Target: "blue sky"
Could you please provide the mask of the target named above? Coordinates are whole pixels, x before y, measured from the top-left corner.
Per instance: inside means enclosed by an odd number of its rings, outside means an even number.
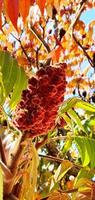
[[[87,26],[91,21],[95,20],[95,8],[91,9],[88,10],[83,12],[81,15],[80,19],[83,21],[84,21],[84,22]],[[84,68],[89,66],[89,64],[87,60],[85,60],[82,64],[81,68],[83,68],[84,70]],[[93,73],[93,68],[91,68],[90,71],[90,73],[88,73],[88,78],[91,74],[92,71]]]
[[[93,20],[95,20],[95,9],[93,9],[95,8],[91,9],[82,13],[80,19],[82,20],[87,24],[91,22]]]

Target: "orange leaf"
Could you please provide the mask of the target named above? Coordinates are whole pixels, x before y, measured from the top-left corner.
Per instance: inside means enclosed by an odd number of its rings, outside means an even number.
[[[31,5],[31,0],[19,0],[19,10],[25,24],[25,21],[29,13],[29,9]]]
[[[53,192],[52,192],[47,200],[59,200],[57,199],[64,200],[71,200],[70,196],[68,194],[57,192],[59,191],[55,191]]]
[[[37,3],[40,9],[42,14],[44,14],[44,10],[46,2],[46,0],[37,0]]]
[[[14,0],[10,1],[11,0],[6,0],[4,1],[5,3],[5,7],[6,13],[10,19],[13,25],[16,29],[17,31],[17,23],[19,12],[19,4],[18,0]]]

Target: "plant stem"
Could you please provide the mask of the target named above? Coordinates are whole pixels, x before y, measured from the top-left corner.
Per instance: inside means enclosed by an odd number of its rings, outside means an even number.
[[[65,190],[57,190],[61,193],[69,193],[67,194],[72,193],[79,191],[78,190],[78,188],[73,188],[75,189]]]
[[[45,155],[39,154],[39,157],[44,158],[48,160],[53,161],[60,163],[64,160],[63,159],[52,156],[49,155]]]
[[[66,140],[67,138],[67,136],[57,136],[53,138],[49,138],[46,136],[41,142],[37,142],[36,145],[37,150],[39,148],[40,148],[45,145],[53,141],[62,140]]]
[[[47,139],[47,143],[51,142],[51,141],[64,140],[65,140],[69,137],[67,136],[55,136],[57,137],[49,138]]]

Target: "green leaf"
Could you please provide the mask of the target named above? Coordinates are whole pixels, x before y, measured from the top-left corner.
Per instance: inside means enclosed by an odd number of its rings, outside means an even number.
[[[3,104],[5,99],[5,95],[4,88],[2,82],[0,82],[0,105],[2,105]]]
[[[78,137],[75,137],[75,143],[77,144],[81,158],[83,166],[88,166],[86,165],[90,164],[91,168],[95,168],[95,141],[94,139],[80,136],[76,136]]]
[[[17,78],[14,85],[12,96],[10,102],[10,107],[13,109],[19,101],[20,100],[22,91],[26,88],[27,84],[27,81],[26,76],[22,68],[18,68],[17,73]]]
[[[76,108],[80,108],[90,112],[95,112],[95,106],[94,106],[89,103],[82,100],[81,100],[77,102],[76,103]]]
[[[63,151],[61,152],[65,153],[69,150],[72,145],[72,138],[70,137],[66,139],[68,140],[65,141],[65,145],[63,147]]]
[[[86,178],[90,180],[93,178],[94,175],[95,174],[90,171],[92,170],[87,169],[87,167],[83,168],[79,171],[79,172],[76,178],[75,177],[74,186],[76,186],[77,181],[82,178]]]
[[[73,164],[68,160],[64,160],[59,166],[55,172],[55,173],[52,179],[51,183],[50,190],[54,188],[54,187],[57,183],[58,182],[62,179],[67,172],[73,167]]]
[[[72,120],[70,119],[71,118],[66,115],[68,114],[62,113],[61,117],[66,121],[67,125],[71,128],[72,126]]]
[[[17,70],[18,66],[16,60],[10,56],[11,55],[7,52],[2,52],[1,50],[0,55],[0,63],[2,75],[2,80],[4,85],[5,91],[6,96],[10,95],[9,94],[12,90],[15,83],[15,82],[17,75]]]
[[[0,200],[3,200],[3,174],[1,166],[0,167]]]
[[[95,106],[91,105],[91,104],[80,99],[76,97],[73,97],[69,99],[63,103],[59,111],[60,116],[61,114],[68,111],[69,109],[74,108],[80,108],[87,111],[91,112],[95,112]]]
[[[0,51],[0,70],[1,74],[0,83],[0,91],[1,97],[0,102],[4,102],[11,92],[12,96],[10,103],[11,108],[14,108],[16,104],[17,104],[21,97],[22,90],[26,89],[27,85],[27,77],[22,67],[19,66],[15,58],[11,57],[9,53],[10,52],[6,52]]]
[[[78,126],[78,128],[85,132],[85,130],[83,126],[79,117],[78,118],[78,114],[74,111],[75,110],[69,109],[67,113],[70,117]]]
[[[70,108],[74,107],[78,101],[79,101],[81,100],[75,97],[74,97],[72,98],[71,98],[64,102],[59,111],[61,113],[67,112]]]
[[[94,116],[89,119],[91,120],[88,120],[88,126],[93,127],[94,126],[95,128],[95,116]]]

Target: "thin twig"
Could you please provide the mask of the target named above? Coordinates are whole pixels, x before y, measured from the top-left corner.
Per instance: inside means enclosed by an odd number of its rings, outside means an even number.
[[[44,158],[51,161],[61,163],[65,160],[57,157],[56,157],[48,155],[37,154],[40,156],[38,157]],[[74,163],[72,162],[70,163],[72,163],[74,167],[76,167],[80,169],[82,168],[82,166]]]
[[[73,37],[73,38],[78,45],[79,47],[80,45],[80,47],[83,51],[85,56],[87,57],[88,61],[93,68],[94,68],[93,60],[92,60],[84,48],[81,44],[77,39],[74,33],[74,31],[72,35]]]
[[[83,51],[85,56],[87,57],[88,61],[93,68],[94,68],[93,60],[92,60],[82,45],[77,39],[74,32],[74,29],[78,20],[80,17],[80,16],[84,9],[85,3],[88,1],[86,0],[82,1],[84,0],[81,1],[83,2],[80,2],[80,7],[77,12],[77,16],[76,16],[75,20],[72,25],[72,34],[73,38],[78,45]]]
[[[65,190],[57,190],[61,193],[68,193],[66,194],[77,192],[78,190],[78,188],[73,188],[75,189]]]
[[[81,94],[79,84],[78,82],[77,88],[79,96],[83,101],[83,96]]]
[[[47,139],[47,143],[51,142],[51,141],[64,140],[65,140],[69,137],[67,136],[55,136],[57,137],[49,138]]]
[[[37,142],[35,146],[36,146],[36,149],[38,149],[45,145],[46,144],[48,139],[47,135],[43,138],[44,139],[39,142]]]
[[[37,39],[41,42],[49,54],[51,52],[50,48],[48,44],[46,42],[41,36],[32,24],[31,23],[30,28],[31,32],[35,35]]]
[[[60,163],[64,162],[63,161],[63,159],[52,156],[48,155],[45,155],[39,154],[39,157],[44,158],[48,160]]]
[[[36,66],[39,70],[39,52],[41,48],[42,44],[37,48],[36,53]]]
[[[57,136],[52,138],[48,138],[47,136],[41,141],[36,143],[36,148],[38,149],[47,144],[53,141],[61,140],[65,140],[69,137],[65,136]]]
[[[12,34],[14,33],[10,33],[19,43],[23,52],[31,66],[31,60],[29,56],[28,57],[27,53],[24,48],[20,39],[19,39],[14,35]]]

